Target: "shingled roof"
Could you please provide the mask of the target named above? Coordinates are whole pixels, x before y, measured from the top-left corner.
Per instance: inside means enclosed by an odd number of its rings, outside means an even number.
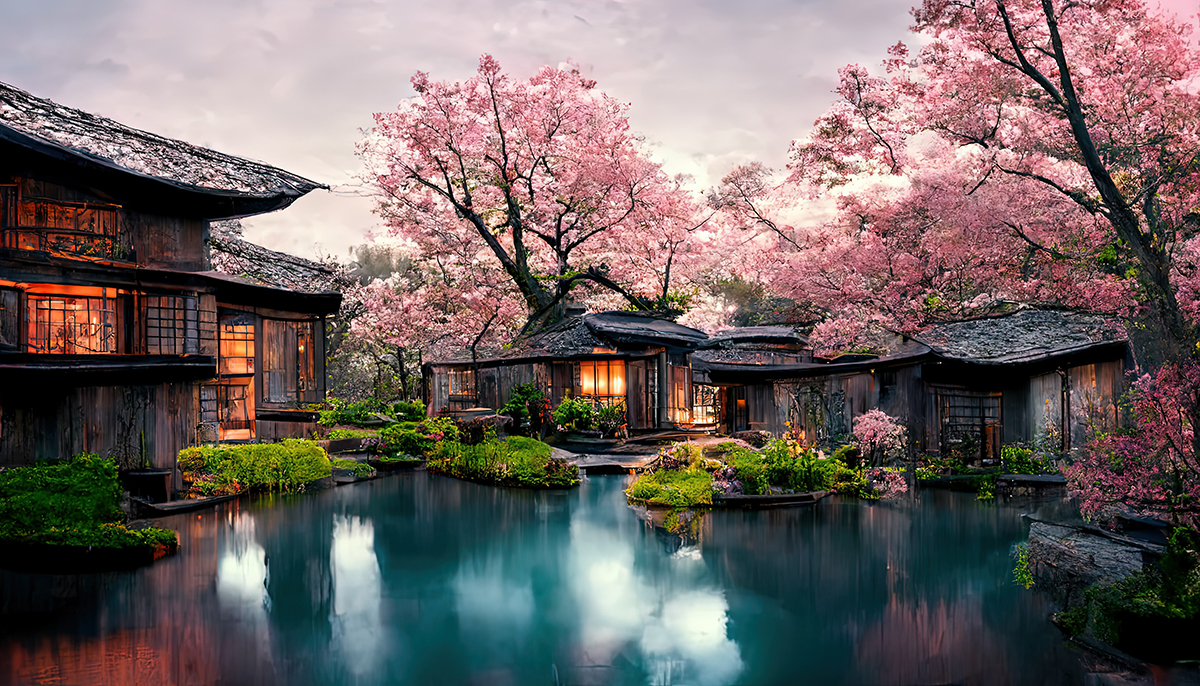
[[[208,243],[213,270],[260,285],[312,293],[339,291],[348,286],[352,280],[348,275],[340,274],[325,264],[263,247],[243,239],[240,221],[213,221]]]
[[[928,346],[940,357],[981,364],[997,364],[1030,362],[1058,355],[1126,341],[1123,329],[1109,318],[1102,315],[1077,312],[1027,309],[998,316],[932,325],[914,337]]]
[[[564,359],[606,354],[639,354],[651,348],[664,347],[672,351],[692,350],[708,338],[704,332],[669,321],[633,312],[602,312],[567,318],[539,332],[519,338],[502,351],[480,355],[480,363],[515,362],[519,360]],[[470,362],[469,353],[459,353],[455,357],[439,359],[434,363],[447,364]]]
[[[225,213],[208,217],[238,216],[279,209],[299,197],[323,185],[263,163],[233,156],[133,128],[104,117],[61,105],[0,82],[0,140],[69,163],[142,178],[188,192],[259,201],[251,204],[224,203]]]

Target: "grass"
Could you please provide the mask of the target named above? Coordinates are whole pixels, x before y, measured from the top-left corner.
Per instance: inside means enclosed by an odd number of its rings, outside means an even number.
[[[92,454],[81,454],[68,461],[33,465],[0,471],[0,539],[13,542],[70,546],[96,546],[114,548],[162,548],[172,551],[177,544],[176,532],[160,528],[130,530],[124,526],[125,516],[120,507],[122,492],[116,464]]]
[[[491,439],[477,445],[465,445],[452,441],[440,441],[426,467],[431,472],[482,483],[529,488],[568,488],[579,484],[578,467],[562,459],[551,457],[552,450],[550,446],[535,439],[517,436],[511,436],[503,439]]]
[[[712,503],[713,490],[712,475],[701,467],[696,466],[678,470],[664,469],[642,475],[625,491],[630,498],[653,504],[675,507],[686,507],[708,505]]]
[[[376,437],[379,436],[379,431],[370,429],[335,429],[328,432],[328,440],[357,439]]]
[[[297,439],[286,439],[278,443],[188,447],[179,452],[178,462],[185,479],[193,482],[188,495],[194,497],[240,493],[250,491],[301,491],[308,483],[330,476],[332,465],[324,450],[313,441]]]

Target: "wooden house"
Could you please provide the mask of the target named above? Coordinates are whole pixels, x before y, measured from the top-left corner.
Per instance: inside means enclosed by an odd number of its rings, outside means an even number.
[[[443,409],[459,411],[477,407],[500,408],[508,399],[513,386],[534,382],[556,407],[564,397],[588,398],[598,405],[624,404],[628,412],[628,425],[631,430],[666,428],[689,423],[693,406],[691,352],[708,337],[703,332],[661,319],[634,312],[607,312],[574,315],[536,334],[518,340],[505,350],[473,361],[466,357],[426,363],[423,367],[425,399],[431,413]]]
[[[1089,425],[1111,428],[1120,424],[1118,400],[1123,391],[1125,372],[1131,365],[1124,333],[1101,316],[1058,311],[1020,310],[1004,315],[932,326],[914,339],[895,335],[882,355],[843,355],[829,361],[813,357],[801,337],[788,330],[736,329],[716,336],[692,357],[696,386],[715,399],[718,429],[727,432],[757,429],[779,434],[792,429],[811,442],[824,442],[852,432],[854,418],[876,408],[904,421],[917,452],[936,454],[958,449],[987,460],[998,458],[1002,444],[1050,442],[1067,451],[1084,443]]]
[[[321,185],[276,168],[144,132],[0,84],[0,465],[20,464],[87,451],[118,457],[123,466],[171,467],[180,448],[205,440],[266,440],[307,434],[315,417],[304,406],[324,400],[324,320],[338,309],[340,294],[275,287],[213,270],[207,246],[211,222],[278,210]]]

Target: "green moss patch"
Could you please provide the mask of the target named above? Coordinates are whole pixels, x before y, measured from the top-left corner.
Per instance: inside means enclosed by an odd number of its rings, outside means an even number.
[[[300,491],[308,484],[331,475],[332,465],[324,450],[311,440],[286,439],[278,443],[204,446],[189,447],[179,452],[178,462],[186,480],[191,482],[189,496],[194,497],[231,494],[252,491]]]
[[[452,441],[440,441],[427,465],[427,471],[482,483],[530,488],[570,488],[580,483],[577,466],[562,459],[551,457],[552,450],[550,446],[535,439],[517,436],[511,436],[503,439],[491,439],[476,445],[465,445]]]

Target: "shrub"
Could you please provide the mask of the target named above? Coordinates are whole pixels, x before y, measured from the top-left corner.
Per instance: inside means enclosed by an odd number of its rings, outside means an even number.
[[[158,528],[131,530],[124,526],[125,515],[120,506],[122,491],[115,462],[84,453],[64,462],[45,463],[0,471],[0,538],[17,542],[84,546],[174,548],[177,540],[174,531]]]
[[[512,420],[512,432],[528,435],[541,430],[541,413],[545,398],[544,393],[533,383],[516,385],[511,389],[509,399],[500,409],[498,413],[509,416]]]
[[[613,405],[601,407],[596,413],[594,421],[595,427],[600,430],[604,437],[614,437],[622,434],[627,424],[627,411],[625,403],[621,401]]]
[[[1009,473],[1020,474],[1034,474],[1053,473],[1057,471],[1046,455],[1037,453],[1034,450],[1017,446],[1006,445],[1002,447],[1001,458],[1005,468]]]
[[[368,478],[374,475],[376,470],[369,463],[345,458],[336,458],[330,461],[333,468],[339,469],[350,470],[357,478]]]
[[[595,418],[595,410],[590,402],[582,399],[573,399],[568,397],[563,399],[559,406],[553,411],[553,419],[559,431],[581,431],[591,429]]]
[[[329,431],[327,438],[330,440],[337,440],[359,438],[366,438],[379,436],[379,432],[375,430],[363,429],[353,430],[339,429]]]
[[[431,472],[484,483],[533,488],[567,488],[578,484],[578,468],[564,459],[551,457],[552,450],[549,445],[528,437],[512,436],[503,439],[492,439],[472,446],[454,442],[443,442],[438,444],[435,455],[427,464],[427,469]]]
[[[392,415],[398,422],[419,422],[426,418],[426,407],[422,400],[417,400],[409,402],[401,401],[392,405]]]
[[[355,425],[360,426],[366,423],[379,421],[372,415],[387,409],[379,400],[370,399],[358,402],[351,402],[338,398],[329,398],[330,408],[319,412],[319,418],[318,422],[321,426],[330,427],[338,425]]]
[[[286,439],[278,443],[188,447],[179,453],[179,464],[184,473],[184,478],[192,481],[191,495],[209,495],[221,492],[242,492],[256,490],[277,490],[292,491],[302,489],[305,484],[327,477],[331,472],[330,462],[323,449],[314,442],[300,439]]]
[[[444,417],[430,417],[418,423],[404,422],[387,426],[380,430],[379,435],[386,453],[420,456],[430,456],[439,440],[456,440],[459,434],[457,427],[452,419]]]

